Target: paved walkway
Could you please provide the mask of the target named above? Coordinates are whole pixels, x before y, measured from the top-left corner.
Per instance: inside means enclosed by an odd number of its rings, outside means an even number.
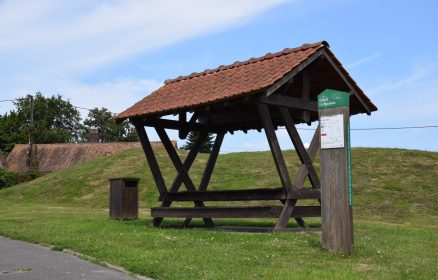
[[[54,251],[42,246],[9,239],[0,236],[0,280],[7,280],[25,279],[38,280],[80,279],[87,280],[130,280],[137,279],[123,273],[88,262],[77,257],[62,252]]]

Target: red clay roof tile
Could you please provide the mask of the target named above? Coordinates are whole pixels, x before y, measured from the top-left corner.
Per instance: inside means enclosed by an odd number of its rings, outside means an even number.
[[[253,93],[267,88],[273,84],[302,63],[313,54],[323,48],[328,48],[328,44],[324,41],[311,44],[305,44],[297,48],[287,48],[282,51],[275,53],[269,53],[259,58],[252,58],[248,60],[240,62],[239,61],[227,66],[222,65],[215,69],[208,69],[200,73],[193,73],[187,76],[180,76],[175,79],[166,80],[164,85],[129,108],[116,116],[116,119],[124,119],[132,117],[143,116],[157,113],[170,112],[185,108],[190,108],[232,98],[245,94]],[[357,88],[359,93],[375,108],[375,107],[357,86],[335,57],[336,63],[339,63],[343,71]]]

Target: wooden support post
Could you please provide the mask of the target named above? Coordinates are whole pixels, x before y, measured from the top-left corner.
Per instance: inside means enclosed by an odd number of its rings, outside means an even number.
[[[349,94],[345,92],[341,92],[332,90],[325,90],[318,97],[321,143],[320,159],[321,175],[322,226],[322,244],[324,249],[333,252],[349,255],[353,254],[353,230],[352,211],[351,190],[349,168]]]
[[[306,167],[309,179],[314,189],[315,188],[320,188],[320,182],[315,170],[312,164],[312,161],[306,150],[304,146],[297,130],[293,122],[293,120],[289,112],[286,108],[282,107],[279,109],[284,121],[286,129],[292,141],[295,148],[297,154],[302,164],[304,164]]]
[[[195,143],[184,161],[183,166],[188,170],[190,169],[193,163],[201,149],[204,143],[207,138],[208,133],[204,132],[201,132],[198,137],[197,141]],[[169,193],[178,192],[179,189],[182,183],[182,178],[179,173],[174,180],[172,184],[168,193],[162,198],[161,207],[168,207],[172,205],[172,200],[169,200],[168,197]],[[163,218],[161,217],[154,217],[153,220],[153,224],[156,228],[161,225]]]
[[[314,168],[313,167],[311,158],[307,152],[302,142],[289,111],[285,107],[280,107],[279,109],[285,124],[286,129],[292,141],[296,151],[302,164],[306,167],[306,172],[313,187],[314,188],[319,188],[320,184],[319,179]],[[292,205],[293,201],[289,199],[285,204],[279,220],[276,227],[280,228],[284,228],[287,224],[290,216],[291,216],[293,209]],[[295,218],[295,219],[301,227],[307,227],[303,219],[301,218]],[[297,179],[295,183],[301,186],[303,185],[305,177],[300,177],[301,182]],[[300,174],[300,169],[297,175],[297,178]],[[290,197],[292,193],[290,191],[288,195]]]
[[[217,134],[213,147],[211,152],[205,169],[198,190],[201,191],[205,191],[207,188],[210,181],[213,170],[223,141],[225,135],[226,134],[222,132]]]
[[[182,125],[180,126],[183,126],[187,121],[187,113],[185,112],[181,113],[179,113],[179,121]],[[180,129],[178,132],[179,138],[181,139],[185,139],[187,137],[188,133],[188,131],[183,129]]]
[[[220,150],[225,133],[219,133],[217,135],[211,152],[205,169],[199,186],[197,191],[201,192],[206,191],[207,188],[210,181],[213,170]],[[184,222],[184,226],[188,226],[191,222],[191,218],[187,218]],[[205,140],[208,136],[208,133],[205,138]]]
[[[313,167],[311,158],[307,152],[302,142],[289,111],[285,107],[280,107],[279,109],[285,124],[286,129],[292,141],[294,146],[302,165],[306,167],[306,173],[308,176],[313,188],[320,188],[320,182],[315,170]],[[285,203],[280,218],[277,223],[276,228],[281,229],[285,228],[292,213],[293,209],[292,204],[295,205],[296,201],[289,199]],[[302,218],[294,218],[301,227],[307,227],[307,226]],[[303,186],[305,177],[301,176],[298,180],[294,183]],[[303,172],[300,167],[297,177]],[[292,193],[290,191],[288,195],[290,197]]]
[[[261,118],[264,128],[274,161],[284,189],[285,194],[289,193],[293,186],[292,185],[286,165],[276,136],[268,106],[259,102],[258,106],[259,114]]]
[[[319,149],[320,144],[319,143],[320,133],[319,124],[318,126],[311,141],[309,148],[308,147],[307,152],[310,158],[310,161],[313,161]],[[296,188],[302,188],[304,184],[305,179],[308,175],[308,171],[306,166],[307,165],[303,163],[300,167],[295,178],[295,180],[293,184]],[[295,219],[300,226],[300,227],[304,228],[308,228],[308,227],[302,218],[300,218],[296,217]],[[321,201],[319,195],[318,199],[319,203]]]
[[[311,161],[313,161],[320,147],[320,129],[319,124],[315,131],[314,135],[312,139],[309,147],[307,150],[307,152],[309,156]],[[303,184],[305,179],[308,175],[308,173],[307,168],[305,164],[302,164],[298,171],[297,175],[295,179],[294,185],[297,189],[303,187]]]
[[[258,107],[259,112],[265,131],[276,166],[284,189],[284,192],[287,196],[292,190],[293,186],[291,182],[287,168],[279,145],[272,122],[272,121],[268,106],[259,102]],[[281,230],[285,229],[288,223],[290,216],[295,206],[297,199],[287,199],[284,205],[275,227],[275,230]]]
[[[178,173],[182,178],[184,184],[185,184],[188,191],[197,191],[197,190],[189,176],[187,170],[184,166],[174,148],[164,128],[155,127],[158,134],[163,144]],[[209,218],[205,218],[204,221],[206,225],[213,227],[214,225],[213,221]],[[204,203],[202,202],[195,201],[195,207],[204,207]]]
[[[202,146],[206,140],[208,135],[209,134],[205,132],[201,132],[198,137],[197,141],[195,143],[184,161],[183,166],[188,170],[190,169],[194,161],[202,148]],[[171,185],[169,192],[177,192],[179,189],[183,181],[182,177],[179,173]]]
[[[304,68],[302,72],[302,83],[302,91],[303,89],[302,95],[303,99],[307,101],[308,102],[310,98],[310,87],[309,76],[309,72],[308,68]],[[308,111],[303,111],[303,119],[309,126],[311,123],[310,112]]]
[[[167,189],[163,178],[158,164],[156,159],[151,145],[146,132],[144,126],[141,122],[137,120],[132,120],[135,127],[141,143],[143,150],[145,154],[154,179],[159,192],[162,197],[167,191]]]

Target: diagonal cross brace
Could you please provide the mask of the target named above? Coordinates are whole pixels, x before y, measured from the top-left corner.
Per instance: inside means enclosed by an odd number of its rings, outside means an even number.
[[[197,190],[191,179],[188,174],[187,170],[184,166],[174,148],[164,128],[155,127],[157,133],[161,140],[163,144],[179,175],[181,176],[182,180],[186,187],[188,191],[197,191]],[[206,225],[211,226],[215,226],[212,220],[208,218],[205,218],[204,221]],[[194,201],[196,207],[205,207],[203,202],[198,201]]]
[[[217,134],[214,144],[204,171],[200,184],[198,188],[198,191],[206,191],[207,188],[210,181],[213,170],[214,167],[225,135],[225,133],[223,132]],[[191,222],[191,218],[187,218],[184,223],[184,226],[188,226]]]
[[[289,195],[293,188],[285,162],[275,132],[269,110],[268,106],[259,102],[258,106],[259,114],[261,118],[264,128],[271,150],[280,178],[282,182],[283,188],[286,195]],[[275,227],[276,230],[280,230],[286,227],[297,200],[287,199],[284,203],[283,209]],[[300,225],[304,225],[304,221],[300,218],[295,219]],[[286,208],[288,213],[290,212],[289,216],[285,217],[286,213]]]
[[[167,192],[167,189],[154,153],[148,137],[143,124],[136,120],[132,120],[135,127],[141,143],[144,152],[153,176],[155,182],[161,197],[163,195]]]
[[[302,164],[297,174],[295,182],[295,186],[303,186],[306,175],[308,176],[313,188],[320,188],[320,182],[312,163],[312,161],[319,147],[319,124],[314,135],[309,149],[310,155],[303,145],[300,137],[288,110],[284,108],[280,108],[280,112],[284,120],[286,128],[300,159]],[[287,199],[284,205],[276,225],[275,229],[285,229],[291,216],[292,215],[295,204],[293,200]],[[301,226],[306,227],[303,219],[298,217],[297,221]]]
[[[304,146],[296,128],[293,122],[293,120],[289,112],[286,108],[280,107],[279,109],[285,123],[286,129],[292,141],[301,163],[305,165],[308,172],[308,176],[313,188],[320,188],[320,181],[315,170],[313,166],[312,161]]]
[[[319,149],[320,143],[320,129],[319,124],[315,131],[307,152],[309,156],[311,161],[313,161]],[[308,176],[308,172],[307,168],[305,164],[302,164],[299,169],[294,183],[294,186],[298,188],[302,188],[304,183],[305,178]]]
[[[258,103],[258,109],[261,120],[263,124],[266,135],[277,170],[281,180],[284,192],[287,195],[293,188],[286,165],[283,157],[282,152],[277,139],[268,106],[262,103]]]
[[[188,170],[190,169],[197,156],[201,149],[203,144],[207,138],[208,133],[206,132],[201,132],[199,135],[197,140],[190,151],[183,163],[184,167]],[[179,189],[183,182],[180,174],[177,174],[177,175],[172,184],[170,188],[169,192],[178,192]],[[172,201],[167,200],[165,195],[164,195],[161,203],[161,207],[167,207],[171,206],[172,202]],[[161,223],[163,219],[164,218],[158,217],[154,217],[153,222],[154,226],[158,227]]]
[[[194,161],[202,148],[202,146],[206,140],[209,133],[205,132],[201,132],[198,137],[196,142],[195,143],[184,161],[183,165],[186,169],[188,171],[191,167]],[[170,192],[177,192],[183,182],[181,174],[178,173],[177,177],[174,180],[170,188]]]
[[[215,166],[218,156],[225,134],[226,133],[222,132],[217,134],[215,141],[206,166],[205,169],[201,182],[198,189],[200,191],[206,191],[207,188],[210,181],[214,166]]]

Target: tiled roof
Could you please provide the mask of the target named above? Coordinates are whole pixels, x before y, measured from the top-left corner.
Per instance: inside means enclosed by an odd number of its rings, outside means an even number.
[[[240,62],[236,62],[227,66],[220,66],[216,69],[206,70],[200,73],[193,73],[187,76],[181,76],[175,79],[165,81],[164,85],[129,108],[115,117],[118,119],[124,119],[132,117],[141,116],[164,112],[170,112],[186,108],[192,108],[198,106],[217,102],[246,94],[254,93],[267,88],[272,85],[294,69],[319,50],[323,48],[328,48],[328,44],[324,41],[316,43],[310,44],[305,44],[297,48],[288,49],[275,53],[269,53],[259,58],[252,58],[246,61]],[[368,99],[358,87],[359,92],[368,103],[375,107]],[[357,86],[347,73],[348,77],[356,88]],[[347,72],[341,67],[343,72]],[[332,55],[330,51],[327,52]]]
[[[68,143],[52,144],[37,144],[37,155],[39,167],[39,171],[43,173],[48,173],[67,168],[81,162],[113,154],[117,152],[134,148],[140,148],[141,146],[139,142],[113,142],[111,143],[86,143],[72,144]],[[25,172],[28,170],[27,165],[27,158],[28,144],[16,144],[6,160],[6,166],[9,170],[17,172]],[[160,146],[162,142],[151,143],[155,146]]]

